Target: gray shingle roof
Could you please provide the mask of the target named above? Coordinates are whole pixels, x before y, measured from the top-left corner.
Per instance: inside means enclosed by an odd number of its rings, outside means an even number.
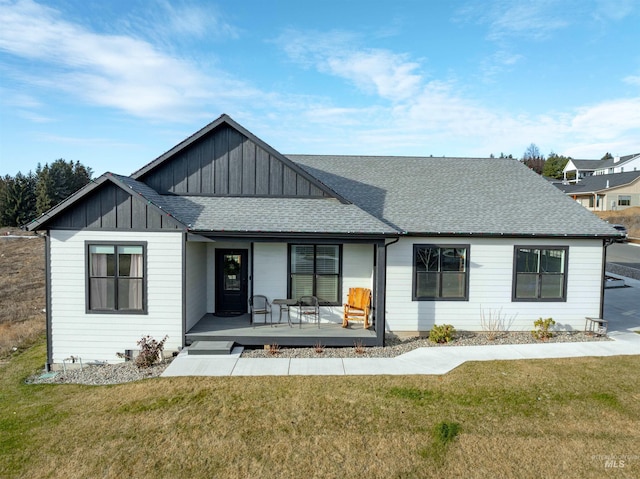
[[[193,230],[212,231],[269,233],[282,232],[311,233],[395,234],[394,229],[352,204],[345,204],[335,199],[242,197],[169,196],[165,198],[167,206],[179,220]]]
[[[323,182],[366,211],[405,232],[415,234],[459,234],[571,236],[615,235],[611,227],[561,192],[554,186],[515,159],[499,159],[342,156],[286,155]]]
[[[576,184],[562,185],[556,185],[560,190],[566,193],[585,193],[601,191],[611,188],[629,184],[640,178],[640,171],[636,171],[630,172],[601,175],[596,175],[583,178]]]

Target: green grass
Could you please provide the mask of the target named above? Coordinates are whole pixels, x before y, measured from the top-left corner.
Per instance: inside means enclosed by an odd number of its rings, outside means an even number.
[[[640,400],[639,357],[594,358],[468,363],[444,376],[160,378],[113,386],[26,385],[23,379],[42,366],[46,357],[43,342],[15,356],[0,368],[0,478],[37,477],[76,478],[99,477],[213,477],[217,478],[274,477],[396,478],[429,477],[640,477],[640,459],[626,461],[624,470],[606,471],[602,455],[635,455],[640,441]]]

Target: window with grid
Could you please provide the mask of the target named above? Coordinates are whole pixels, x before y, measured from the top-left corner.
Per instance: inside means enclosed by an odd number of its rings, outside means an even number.
[[[145,248],[144,244],[89,244],[87,256],[88,260],[88,277],[87,310],[91,312],[115,312],[138,313],[145,312],[146,307],[145,292]]]
[[[568,248],[562,247],[541,248],[537,247],[515,247],[513,301],[566,301],[566,275]]]
[[[290,245],[289,266],[290,272],[289,297],[297,299],[303,296],[316,296],[322,305],[341,305],[340,289],[341,281],[341,249],[339,245],[320,245],[306,244],[304,245]]]
[[[619,196],[618,197],[618,206],[630,206],[631,204],[631,196],[627,195],[621,195]]]
[[[468,300],[468,259],[469,245],[414,245],[414,259],[413,300]]]

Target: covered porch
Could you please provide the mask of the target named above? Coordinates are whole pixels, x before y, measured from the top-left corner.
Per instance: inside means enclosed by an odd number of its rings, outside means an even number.
[[[284,316],[279,324],[278,318],[275,314],[273,326],[268,321],[265,325],[261,316],[252,326],[248,313],[233,317],[223,317],[207,313],[185,333],[187,346],[196,341],[234,341],[237,345],[252,347],[276,344],[283,347],[311,347],[319,344],[326,347],[352,347],[357,344],[364,346],[373,346],[378,345],[377,333],[372,329],[364,329],[361,322],[350,324],[348,328],[342,328],[341,324],[331,322],[311,323],[307,322],[297,323],[294,317],[291,327]]]

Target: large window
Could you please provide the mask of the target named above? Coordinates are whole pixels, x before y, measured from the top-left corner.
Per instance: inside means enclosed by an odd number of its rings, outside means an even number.
[[[618,198],[618,206],[630,206],[631,204],[631,196],[629,195],[619,195]]]
[[[91,312],[113,312],[142,313],[146,312],[145,285],[145,244],[87,244],[88,275],[87,310]]]
[[[414,269],[413,300],[468,300],[468,259],[469,245],[414,245]]]
[[[521,247],[515,246],[513,301],[566,301],[566,273],[568,254],[568,248],[564,247]]]
[[[289,297],[296,299],[309,295],[316,296],[321,304],[328,305],[336,305],[341,304],[340,290],[341,284],[341,247],[337,245],[318,245],[291,245],[289,258],[290,262],[289,266],[290,270]]]

